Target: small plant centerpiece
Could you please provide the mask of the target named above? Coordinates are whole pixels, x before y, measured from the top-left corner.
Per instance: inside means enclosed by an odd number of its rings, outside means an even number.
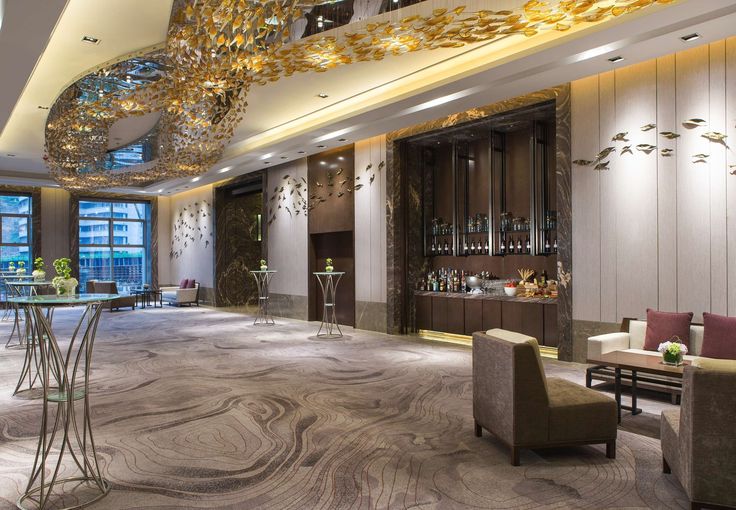
[[[14,261],[10,261],[8,267],[8,271],[14,273],[16,272],[16,268],[15,263]]]
[[[61,258],[54,261],[53,265],[57,275],[52,281],[52,285],[56,290],[58,295],[74,295],[79,282],[71,276],[72,271],[70,266],[71,260],[68,258]]]
[[[687,346],[680,341],[679,337],[674,336],[671,340],[664,342],[659,345],[658,350],[663,355],[663,364],[667,365],[678,366],[683,363],[683,357],[688,351]]]
[[[261,259],[260,262],[260,269],[261,271],[265,271],[269,269],[268,268],[267,262],[265,259]]]
[[[24,261],[19,261],[18,263],[18,267],[16,270],[16,275],[21,276],[26,274],[25,263]]]
[[[34,260],[34,270],[32,274],[34,281],[42,282],[46,279],[45,265],[44,261],[42,257],[39,257]]]
[[[327,258],[326,260],[326,264],[325,271],[328,272],[333,272],[334,269],[333,264],[333,259],[331,258]]]

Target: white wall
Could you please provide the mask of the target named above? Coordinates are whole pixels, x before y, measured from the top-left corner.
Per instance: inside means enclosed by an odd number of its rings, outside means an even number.
[[[166,246],[160,245],[160,265],[170,263],[170,283],[177,284],[184,278],[193,278],[200,282],[201,287],[213,288],[214,256],[214,227],[213,188],[211,184],[186,192],[170,196],[168,222],[171,239]],[[162,215],[160,219],[163,224],[166,217]],[[170,256],[172,249],[178,256]]]
[[[303,158],[271,169],[267,173],[267,211],[272,207],[276,218],[268,226],[268,264],[270,269],[276,269],[278,273],[270,285],[270,293],[297,296],[308,296],[308,226],[307,217],[302,211],[299,215],[294,214],[294,201],[298,198],[296,194],[295,183],[302,182],[302,188],[298,190],[306,200],[308,196],[307,186],[304,182],[307,178],[307,159]],[[284,193],[287,198],[278,210],[278,198],[282,194],[277,190],[274,194],[274,187],[285,187]],[[287,204],[292,212],[290,216],[282,205]],[[265,222],[270,220],[271,216],[267,214]],[[286,180],[282,179],[286,175],[291,177]],[[276,198],[270,200],[275,194]],[[294,194],[290,193],[294,188]]]
[[[572,159],[592,160],[606,146],[618,149],[609,158],[609,170],[595,171],[592,167],[573,165],[573,318],[579,320],[618,322],[624,317],[643,317],[647,307],[663,310],[693,311],[698,321],[704,311],[736,316],[736,175],[729,175],[729,166],[736,164],[735,148],[712,142],[701,136],[709,131],[727,134],[726,142],[736,145],[736,38],[730,39],[572,82]],[[693,118],[705,119],[707,126],[694,128],[683,127],[683,121]],[[652,144],[657,147],[650,155],[635,149],[638,144]],[[629,142],[611,141],[613,135],[628,131]],[[664,130],[682,135],[673,141],[659,135]],[[706,162],[695,163],[695,154],[707,154]],[[657,128],[645,132],[640,128],[652,122]],[[665,147],[673,150],[668,156],[659,152]],[[634,154],[621,152],[629,144]]]
[[[386,143],[385,136],[378,136],[355,143],[355,176],[361,176],[361,181],[365,186],[355,192],[355,261],[356,301],[387,303],[387,274],[386,263],[387,259],[386,238],[386,167],[379,169],[379,164],[385,161],[386,153]],[[375,176],[373,183],[370,183],[370,176]],[[373,166],[369,170],[365,170],[369,164]]]
[[[158,209],[157,222],[158,233],[157,240],[159,249],[158,256],[158,277],[159,285],[164,286],[169,285],[178,284],[179,280],[175,282],[172,278],[171,271],[171,263],[169,255],[172,249],[171,240],[171,230],[172,226],[171,217],[171,198],[160,196],[158,199]]]

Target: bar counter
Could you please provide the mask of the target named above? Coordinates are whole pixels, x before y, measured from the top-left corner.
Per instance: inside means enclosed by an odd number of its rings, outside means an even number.
[[[541,345],[557,348],[558,340],[557,313],[557,299],[540,297],[511,297],[504,295],[436,292],[430,291],[414,291],[415,308],[416,312],[415,329],[465,335],[471,335],[476,331],[484,331],[494,328],[501,328],[522,333],[536,338]]]

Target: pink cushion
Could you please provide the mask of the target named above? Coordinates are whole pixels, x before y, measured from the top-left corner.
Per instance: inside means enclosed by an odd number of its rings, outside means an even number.
[[[736,359],[736,317],[730,317],[707,313],[703,313],[704,323],[704,335],[701,356],[712,358],[727,359]]]
[[[647,309],[647,325],[644,346],[644,350],[656,351],[660,343],[673,339],[673,337],[678,337],[682,343],[689,347],[690,324],[693,316],[693,312],[683,313],[664,312]]]
[[[185,288],[196,288],[196,280],[194,279],[190,279],[192,280],[188,280],[188,286]]]
[[[185,279],[187,278],[183,279],[180,282],[179,288],[183,289],[188,288],[189,284],[189,279]]]

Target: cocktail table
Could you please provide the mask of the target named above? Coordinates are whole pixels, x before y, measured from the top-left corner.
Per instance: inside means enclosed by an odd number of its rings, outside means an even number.
[[[637,372],[641,372],[669,377],[682,378],[684,366],[688,365],[690,361],[684,361],[682,365],[676,366],[664,364],[660,355],[650,355],[626,351],[614,351],[586,360],[589,363],[613,368],[615,373],[614,381],[615,389],[615,395],[618,411],[618,422],[621,422],[621,409],[631,410],[632,415],[640,414],[641,410],[637,408]],[[621,370],[627,370],[631,372],[631,406],[623,406],[621,402]]]

